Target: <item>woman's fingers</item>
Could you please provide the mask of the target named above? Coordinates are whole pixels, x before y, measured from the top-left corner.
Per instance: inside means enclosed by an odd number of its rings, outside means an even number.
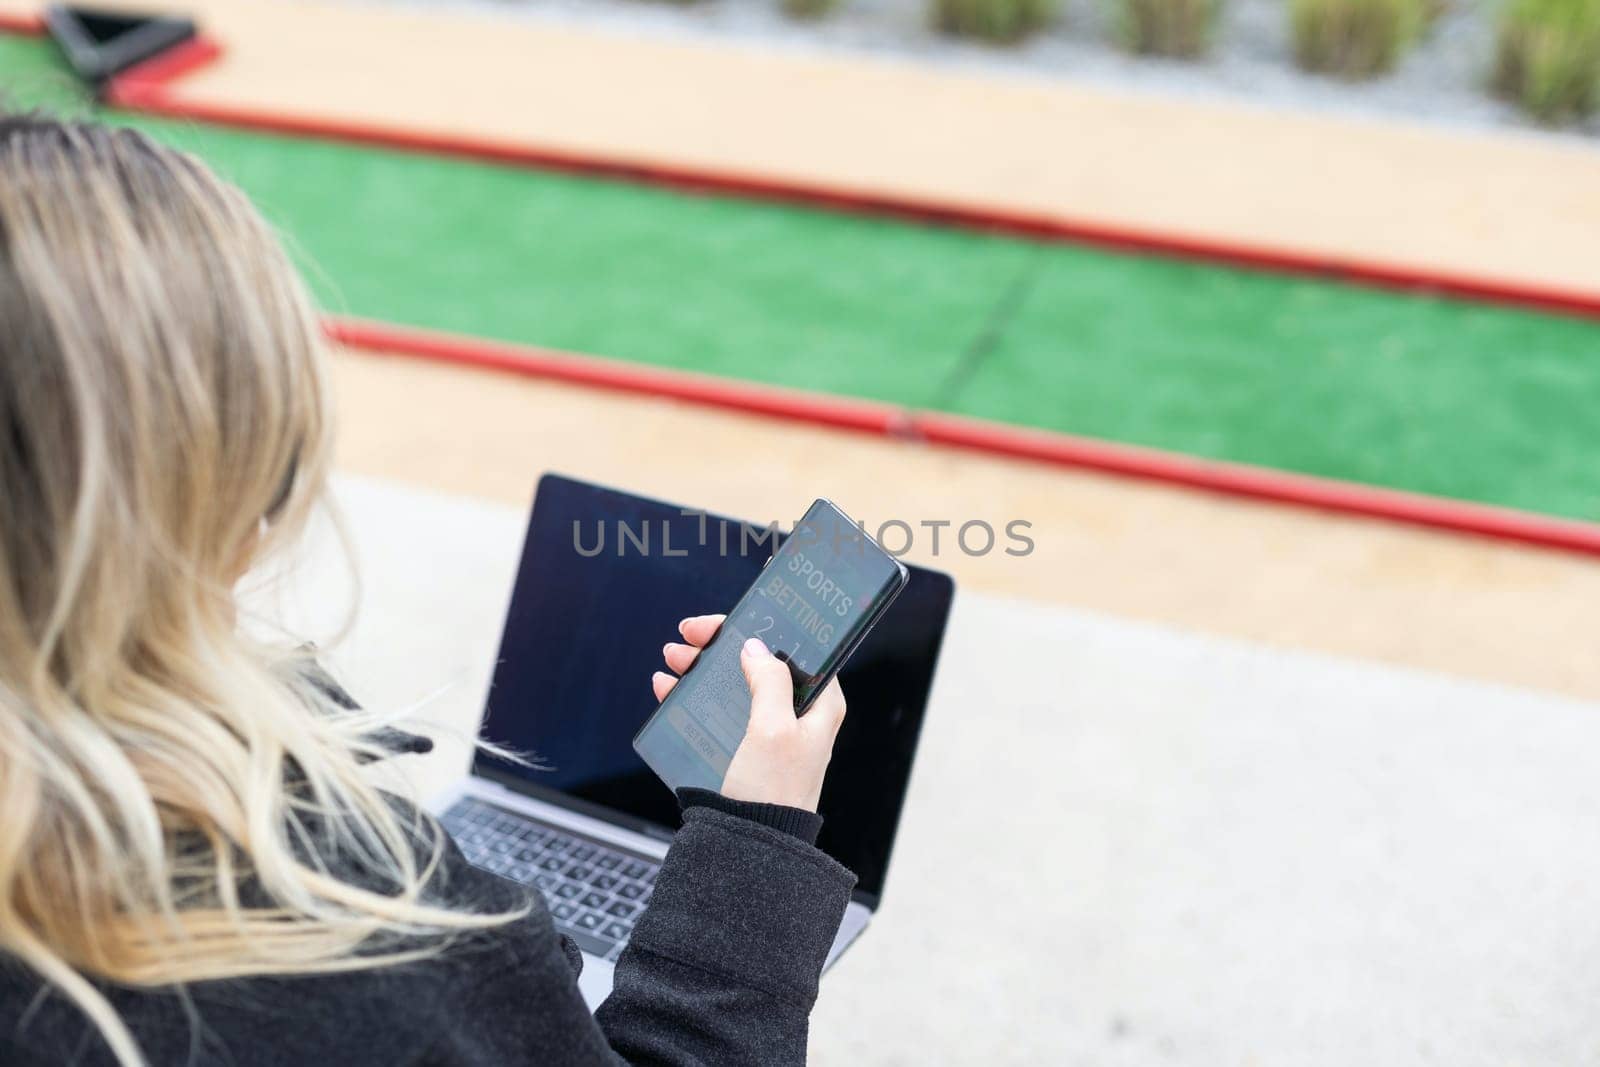
[[[701,648],[710,642],[717,632],[725,618],[724,614],[713,614],[686,618],[679,623],[679,630],[686,643],[669,642],[663,646],[663,657],[666,665],[672,673],[657,671],[652,676],[652,688],[658,701],[663,700],[676,684],[677,680],[673,675],[682,675],[693,665]]]
[[[679,624],[679,632],[688,643],[697,647],[703,647],[711,641],[726,618],[725,614],[712,614],[686,618]]]
[[[676,643],[667,643],[663,649],[663,658],[668,668],[676,674],[682,675],[691,667],[700,652],[699,648],[692,645]]]

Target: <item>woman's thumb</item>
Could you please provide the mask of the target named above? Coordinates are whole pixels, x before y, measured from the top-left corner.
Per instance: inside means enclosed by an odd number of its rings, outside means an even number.
[[[773,655],[758,638],[749,638],[742,647],[740,659],[743,672],[752,695],[751,724],[762,723],[775,726],[793,723],[794,716],[792,679],[787,665]]]

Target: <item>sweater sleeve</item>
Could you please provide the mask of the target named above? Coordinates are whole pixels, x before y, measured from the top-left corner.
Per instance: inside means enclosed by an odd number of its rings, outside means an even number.
[[[684,787],[676,791],[680,804],[685,810],[697,806],[710,808],[782,831],[809,845],[815,845],[823,821],[819,814],[802,809],[775,804],[736,800],[710,790],[692,787]]]
[[[453,991],[461,998],[459,1023],[445,1026],[425,1062],[456,1065],[570,1064],[576,1067],[623,1064],[786,1067],[805,1063],[809,1014],[816,997],[821,969],[847,906],[854,875],[795,834],[704,804],[685,798],[684,823],[665,859],[650,903],[616,965],[612,994],[591,1017],[576,984],[577,954],[557,935],[541,899],[534,898],[532,912],[508,931],[499,965],[477,967],[473,980]]]
[[[595,1015],[616,1050],[632,1062],[804,1064],[810,1011],[816,998],[821,970],[846,908],[855,876],[818,850],[781,831],[707,807],[691,806],[659,875],[654,896],[617,965],[612,994]]]

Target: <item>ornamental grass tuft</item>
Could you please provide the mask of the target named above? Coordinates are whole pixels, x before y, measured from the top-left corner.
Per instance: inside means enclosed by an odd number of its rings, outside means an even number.
[[[781,0],[781,7],[784,13],[792,18],[804,20],[812,20],[821,18],[832,12],[839,4],[839,0]]]
[[[1133,53],[1182,58],[1197,58],[1207,49],[1220,6],[1219,0],[1120,0],[1119,20],[1123,45]]]
[[[1019,41],[1036,32],[1046,24],[1054,13],[1052,0],[933,0],[931,11],[932,24],[938,31],[957,36],[969,37],[993,43],[1011,43]]]
[[[1492,86],[1497,94],[1512,101],[1541,121],[1552,123],[1588,115],[1600,105],[1600,0],[1510,0],[1501,13]]]
[[[1303,69],[1353,80],[1373,77],[1392,70],[1405,50],[1413,44],[1438,7],[1427,0],[1291,0],[1291,29],[1296,60]]]

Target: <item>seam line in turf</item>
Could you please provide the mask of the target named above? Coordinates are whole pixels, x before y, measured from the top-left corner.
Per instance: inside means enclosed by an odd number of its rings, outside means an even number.
[[[1009,328],[1023,309],[1043,270],[1046,250],[1042,245],[1027,250],[1022,266],[997,298],[977,332],[970,339],[951,368],[930,391],[924,407],[936,410],[949,411],[958,395],[999,346]]]

